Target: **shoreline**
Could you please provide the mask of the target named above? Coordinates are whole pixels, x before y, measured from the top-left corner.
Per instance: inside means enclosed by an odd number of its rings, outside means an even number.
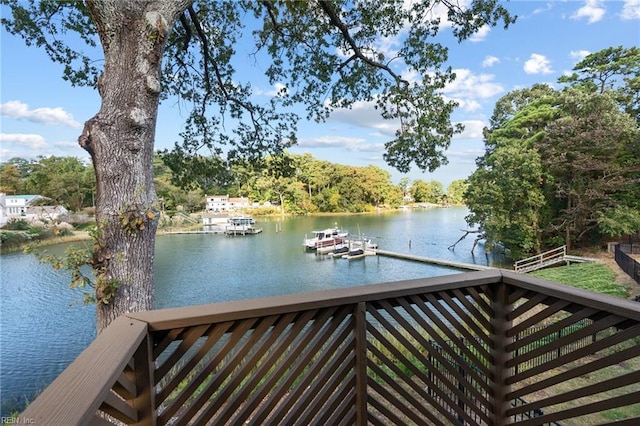
[[[601,249],[595,253],[591,250],[588,251],[592,257],[596,258],[596,262],[606,266],[615,273],[616,277],[615,282],[622,285],[627,288],[629,294],[632,298],[640,294],[640,288],[631,277],[626,274],[615,261],[613,253],[608,252],[606,249]],[[4,249],[0,245],[0,260],[2,255],[20,252],[21,254],[28,247],[37,249],[53,245],[77,242],[88,241],[92,239],[88,231],[74,231],[73,235],[61,236],[51,238],[47,238],[32,244],[22,244],[17,247],[9,249]],[[190,226],[180,226],[159,228],[156,232],[156,237],[161,237],[171,235],[175,235],[176,230],[188,231],[196,226],[192,225]],[[338,213],[320,214],[310,214],[316,216],[322,216],[341,215]],[[356,215],[361,213],[351,213]]]

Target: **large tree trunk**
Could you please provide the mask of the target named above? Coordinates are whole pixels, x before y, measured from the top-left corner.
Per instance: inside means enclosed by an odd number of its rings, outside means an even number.
[[[97,325],[98,333],[117,317],[125,313],[152,309],[154,304],[153,268],[155,237],[160,208],[154,189],[152,168],[154,140],[160,91],[161,60],[167,38],[175,20],[190,2],[166,1],[148,1],[94,0],[86,1],[99,33],[105,56],[104,70],[98,82],[98,89],[102,99],[100,111],[86,123],[78,143],[91,154],[97,181],[96,216],[98,235],[93,267],[96,273]]]

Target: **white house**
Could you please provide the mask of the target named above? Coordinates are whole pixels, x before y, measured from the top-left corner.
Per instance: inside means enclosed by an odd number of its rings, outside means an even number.
[[[223,212],[228,210],[228,199],[229,199],[228,195],[216,195],[208,196],[210,195],[205,195],[206,206],[206,210],[210,212]]]
[[[205,195],[206,205],[206,210],[209,212],[226,212],[240,210],[245,208],[249,208],[251,205],[248,198],[244,197],[234,198],[227,195]]]
[[[39,220],[56,220],[61,216],[69,213],[66,208],[59,206],[34,206],[35,201],[42,200],[46,198],[39,195],[7,195],[0,192],[0,226],[4,226],[8,221],[14,218],[23,219],[30,221]]]
[[[5,212],[8,217],[17,217],[26,215],[28,209],[36,200],[40,199],[44,199],[44,197],[37,195],[10,195],[12,196],[5,195]]]
[[[13,195],[9,196],[4,193],[0,193],[0,226],[4,226],[11,218],[26,218],[28,208],[37,200],[45,198],[38,195]]]
[[[0,227],[1,227],[5,225],[7,221],[6,206],[6,194],[4,193],[0,193]]]

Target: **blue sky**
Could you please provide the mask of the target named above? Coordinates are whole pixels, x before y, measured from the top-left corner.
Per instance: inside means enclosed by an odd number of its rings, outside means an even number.
[[[395,129],[394,124],[384,122],[369,104],[357,103],[351,111],[336,111],[326,123],[301,123],[299,127],[299,145],[289,150],[294,153],[310,153],[317,158],[337,163],[364,166],[371,164],[389,170],[394,184],[403,178],[441,181],[446,188],[452,180],[466,178],[475,168],[475,159],[483,153],[482,128],[487,125],[496,101],[510,91],[540,83],[548,83],[558,88],[556,81],[586,55],[613,46],[631,47],[640,45],[640,0],[610,1],[514,1],[504,3],[512,13],[519,16],[518,21],[506,31],[499,27],[483,30],[472,39],[459,44],[451,39],[448,64],[455,68],[458,79],[444,90],[444,95],[459,102],[460,106],[453,115],[453,121],[465,123],[466,131],[455,137],[447,154],[450,163],[431,173],[413,169],[409,174],[401,174],[385,164],[382,159],[384,142],[389,140]],[[89,158],[76,142],[84,122],[97,113],[101,100],[96,91],[86,88],[75,88],[61,79],[62,67],[51,62],[42,50],[25,46],[23,41],[2,31],[0,37],[0,162],[13,157],[31,158],[54,155]],[[170,100],[160,107],[156,138],[156,149],[170,148],[177,139],[186,113],[175,101]],[[253,85],[265,94],[273,92],[275,88],[257,83]],[[442,31],[445,35],[449,30],[443,27]]]

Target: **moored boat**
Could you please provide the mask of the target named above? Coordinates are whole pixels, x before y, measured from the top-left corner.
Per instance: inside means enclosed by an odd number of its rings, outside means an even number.
[[[348,231],[339,228],[336,226],[333,228],[328,228],[323,230],[313,231],[313,237],[308,238],[305,236],[303,243],[306,250],[316,250],[319,248],[333,247],[338,245],[344,243],[348,235]]]
[[[365,255],[365,250],[361,248],[358,248],[351,250],[346,254],[342,256],[345,259],[350,260],[363,258]]]
[[[228,223],[225,228],[225,233],[227,236],[246,235],[254,235],[262,232],[262,228],[255,228],[255,219],[251,217],[247,216],[236,216],[228,218]]]

